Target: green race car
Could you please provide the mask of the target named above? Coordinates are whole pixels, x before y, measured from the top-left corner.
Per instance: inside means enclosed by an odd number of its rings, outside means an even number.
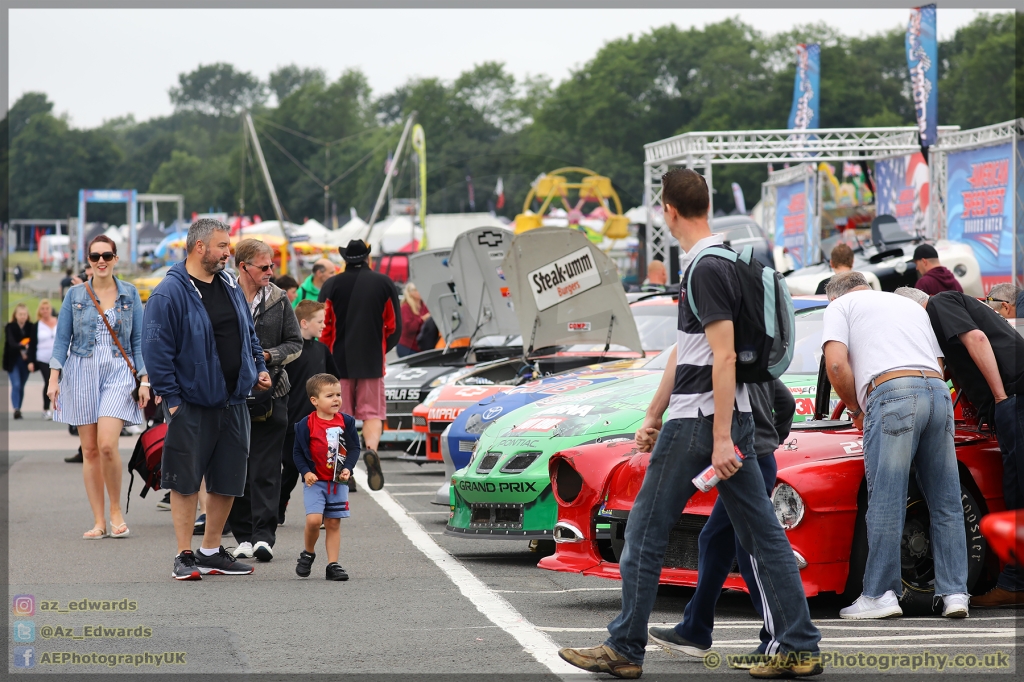
[[[541,400],[519,408],[495,420],[481,435],[469,464],[452,475],[449,497],[450,517],[444,533],[460,537],[493,538],[551,539],[557,516],[557,505],[552,493],[547,463],[554,452],[591,443],[614,443],[634,438],[663,374],[658,371],[580,389]],[[813,411],[817,372],[821,355],[821,323],[823,312],[819,309],[797,314],[797,337],[790,372],[782,378],[796,398],[797,411],[793,421],[801,421],[810,417]],[[663,362],[667,361],[668,352],[651,362]]]

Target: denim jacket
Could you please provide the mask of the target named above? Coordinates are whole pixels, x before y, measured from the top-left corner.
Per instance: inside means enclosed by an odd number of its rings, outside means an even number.
[[[99,314],[86,287],[86,283],[71,286],[62,304],[55,335],[53,354],[49,364],[52,369],[61,369],[71,354],[81,357],[90,357],[94,350]],[[115,304],[116,321],[113,325],[114,331],[140,377],[147,375],[142,352],[143,307],[140,297],[134,285],[115,278],[118,294]]]

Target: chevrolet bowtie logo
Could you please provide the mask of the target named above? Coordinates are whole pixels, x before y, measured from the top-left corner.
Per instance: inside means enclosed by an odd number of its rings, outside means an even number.
[[[490,247],[495,247],[503,243],[503,236],[501,233],[488,230],[479,234],[477,238],[478,244]]]

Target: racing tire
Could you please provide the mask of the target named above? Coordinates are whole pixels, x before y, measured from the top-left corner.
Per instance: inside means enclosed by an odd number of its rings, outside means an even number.
[[[930,527],[927,508],[912,468],[908,491],[905,523],[901,544],[901,571],[902,593],[899,600],[905,617],[940,615],[943,607],[942,600],[934,599],[934,564],[931,552]],[[980,521],[985,512],[973,490],[961,476],[960,485],[962,510],[965,530],[968,560],[967,593],[973,593],[984,574],[988,547],[980,529]],[[861,594],[868,551],[866,520],[867,499],[866,488],[862,486],[850,557],[850,571],[843,597],[851,603]]]

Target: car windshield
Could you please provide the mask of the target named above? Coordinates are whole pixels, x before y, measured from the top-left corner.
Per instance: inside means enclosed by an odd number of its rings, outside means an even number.
[[[796,314],[796,341],[794,345],[793,359],[786,374],[818,374],[821,355],[823,320],[824,311],[819,309]]]
[[[630,307],[639,335],[642,347],[645,352],[663,350],[676,342],[676,331],[677,309],[676,305],[635,305]],[[603,345],[597,344],[576,344],[569,347],[568,351],[603,351]],[[618,344],[611,344],[609,351],[628,352],[630,349]]]

